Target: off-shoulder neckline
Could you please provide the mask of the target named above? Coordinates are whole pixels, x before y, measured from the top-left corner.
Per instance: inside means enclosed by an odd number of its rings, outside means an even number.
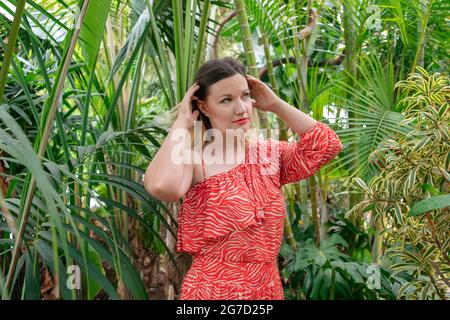
[[[214,174],[201,180],[196,183],[191,187],[188,190],[184,196],[184,199],[186,199],[190,193],[193,193],[195,189],[196,189],[210,181],[218,178],[232,173],[243,166],[247,164],[248,153],[251,147],[247,146],[245,148],[245,156],[243,161],[234,167],[228,170]]]
[[[210,176],[199,181],[191,187],[188,190],[182,198],[185,199],[197,189],[211,181],[221,177],[232,173],[247,164],[248,153],[251,148],[250,146],[246,146],[245,151],[245,157],[243,162],[232,168],[226,171],[221,172]],[[300,137],[301,137],[308,133],[312,131],[322,124],[322,122],[316,120],[316,123],[310,128],[303,133]],[[258,146],[261,142],[267,142],[271,141],[275,142],[279,142],[281,141],[269,138],[265,140],[258,140],[257,142]]]

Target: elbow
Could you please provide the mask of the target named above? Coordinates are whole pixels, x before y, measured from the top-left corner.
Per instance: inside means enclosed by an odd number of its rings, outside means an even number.
[[[334,132],[333,131],[331,137],[330,135],[329,146],[329,153],[333,154],[335,156],[339,154],[343,149],[343,145],[340,139],[336,133]]]
[[[343,149],[343,144],[339,138],[338,136],[338,152],[336,153],[340,153]]]
[[[331,160],[335,158],[343,149],[343,145],[338,137],[336,135],[336,138],[331,141],[323,152],[323,157],[321,161],[321,165],[322,165]]]
[[[329,148],[327,152],[326,160],[327,162],[330,160],[334,158],[342,151],[343,147],[342,143],[338,140],[336,140],[338,141],[329,146]]]
[[[172,186],[165,186],[164,184],[155,182],[145,181],[149,179],[144,178],[144,185],[147,192],[153,197],[161,201],[172,202],[177,202],[181,199],[182,195]]]
[[[339,138],[338,138],[336,143],[334,147],[335,153],[336,155],[340,153],[343,149],[343,145]]]

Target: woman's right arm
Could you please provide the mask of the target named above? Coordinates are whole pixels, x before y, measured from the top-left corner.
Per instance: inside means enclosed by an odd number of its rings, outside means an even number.
[[[185,163],[181,158],[183,155],[182,151],[186,141],[190,141],[189,134],[185,124],[181,121],[176,120],[170,130],[164,142],[153,158],[146,171],[144,177],[144,185],[147,191],[153,196],[161,201],[176,202],[187,192],[191,184],[193,176],[193,166],[192,161]],[[190,152],[187,148],[185,152]],[[182,137],[183,134],[187,136]],[[185,142],[180,141],[184,139]]]
[[[191,101],[195,99],[194,92],[198,89],[198,85],[194,84],[187,91],[180,105],[180,109],[176,120],[170,129],[169,133],[161,147],[154,156],[145,173],[144,178],[144,186],[147,192],[161,201],[176,202],[187,192],[191,185],[193,177],[193,161],[192,152],[190,148],[190,140],[189,131],[193,126],[199,114],[198,110],[192,111]],[[192,161],[183,161],[183,154],[185,158]]]

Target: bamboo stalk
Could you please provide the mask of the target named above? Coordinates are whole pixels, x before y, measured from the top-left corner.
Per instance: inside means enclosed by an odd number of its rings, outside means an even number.
[[[279,90],[276,81],[271,57],[270,52],[269,44],[266,33],[261,29],[261,38],[267,63],[268,74],[272,88],[272,89],[276,95],[279,95]],[[284,234],[286,241],[295,253],[297,250],[297,244],[294,235],[291,222],[291,219],[286,213],[284,221]],[[280,134],[279,140],[283,141],[287,141],[287,131],[284,122],[281,118],[277,117],[277,119],[279,126]],[[266,138],[271,138],[271,130],[268,130],[268,137]],[[295,213],[291,205],[291,212],[293,216]],[[294,195],[291,193],[289,197],[291,201]],[[294,219],[294,217],[291,218]]]
[[[7,48],[5,54],[3,58],[3,62],[2,67],[0,71],[0,103],[3,97],[5,87],[7,81],[9,68],[14,54],[14,48],[17,38],[20,27],[21,20],[24,10],[26,0],[18,0],[17,2],[16,9],[10,31],[7,40],[8,38]]]
[[[248,19],[247,13],[245,5],[245,1],[241,0],[235,0],[234,2],[236,9],[236,14],[239,22],[241,34],[242,42],[244,49],[249,74],[257,78],[258,76],[258,70],[256,64],[256,59],[252,42],[252,37],[249,24]],[[260,122],[261,128],[265,129],[269,129],[269,124],[268,119],[266,113],[259,110],[255,111],[258,116],[256,120]]]

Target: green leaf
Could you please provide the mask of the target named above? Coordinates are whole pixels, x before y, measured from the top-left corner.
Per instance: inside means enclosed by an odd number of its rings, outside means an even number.
[[[29,300],[40,300],[40,284],[39,269],[37,264],[35,265],[29,256],[35,257],[35,251],[33,247],[30,251],[30,254],[23,255],[23,257],[26,257],[25,287],[24,299]]]
[[[422,184],[421,186],[423,190],[429,192],[434,195],[440,195],[441,193],[439,189],[430,184]]]
[[[450,174],[443,168],[440,167],[438,168],[440,172],[447,181],[450,182]]]
[[[100,1],[90,1],[80,33],[81,47],[83,48],[88,70],[92,70],[97,56],[102,39],[106,22],[111,4],[111,0],[104,0]]]
[[[151,156],[149,152],[141,138],[134,134],[133,133],[129,133],[127,136],[128,139],[137,150],[143,155],[148,158],[151,158]]]
[[[370,192],[370,191],[366,184],[361,178],[357,177],[355,178],[354,179],[354,180],[364,191],[369,192]]]
[[[59,259],[59,258],[54,256],[53,252],[52,247],[43,240],[39,239],[35,239],[33,243],[36,249],[39,254],[43,259],[52,272],[53,276],[57,273],[54,267],[54,259],[58,260],[58,272],[59,281],[60,285],[59,286],[60,292],[63,299],[68,300],[72,299],[70,291],[65,285],[67,283],[66,266]]]
[[[403,225],[403,220],[402,211],[399,203],[397,202],[396,202],[393,207],[395,215],[395,217],[397,221],[400,225]]]
[[[423,213],[433,210],[437,209],[441,209],[449,206],[450,204],[450,194],[444,194],[446,195],[441,195],[432,197],[418,202],[413,205],[409,214],[409,216],[416,216]]]
[[[96,282],[100,287],[104,289],[105,293],[109,295],[109,298],[115,300],[119,299],[118,295],[114,287],[106,277],[104,273],[92,262],[88,253],[89,258],[85,262],[81,253],[72,245],[68,245],[68,249],[75,263],[81,268],[83,272],[89,273],[90,279]],[[49,233],[45,231],[41,231],[38,235],[44,239],[51,240]],[[39,243],[34,243],[38,251],[39,251],[38,245],[48,246],[46,242],[42,240],[38,239]],[[67,290],[67,278],[65,278],[61,288]],[[70,230],[70,227],[66,225],[63,226],[68,230]],[[58,246],[61,247],[61,241],[58,240]],[[63,271],[65,276],[67,269]],[[93,239],[90,240],[94,241]]]
[[[98,270],[98,271],[105,275],[105,271],[102,265],[102,261],[100,256],[97,251],[93,249],[91,245],[88,245],[88,250],[87,254],[88,258],[96,268],[97,266]],[[89,278],[88,287],[88,300],[93,300],[99,292],[101,288],[101,286],[95,281],[92,280],[94,279]]]
[[[418,141],[414,146],[412,151],[418,151],[422,148],[428,144],[431,139],[431,137],[429,136],[425,136],[425,137]]]
[[[420,167],[418,166],[416,167],[414,167],[408,174],[408,176],[404,184],[403,190],[403,194],[406,198],[407,197],[411,189],[413,188],[416,181],[417,173]],[[394,194],[395,193],[391,194],[394,195]]]

